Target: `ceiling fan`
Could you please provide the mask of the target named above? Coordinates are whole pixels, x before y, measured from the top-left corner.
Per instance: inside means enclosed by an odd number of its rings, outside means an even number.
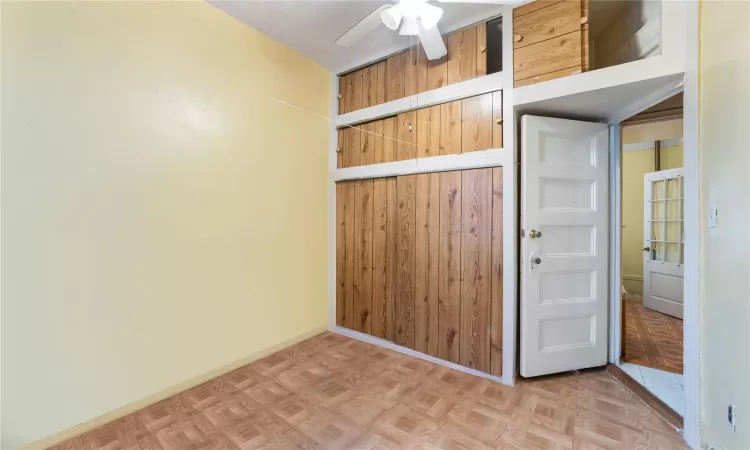
[[[429,0],[394,0],[395,4],[391,5],[384,5],[374,11],[350,29],[335,42],[341,47],[351,47],[382,23],[392,30],[396,30],[403,21],[399,31],[399,35],[418,35],[426,55],[429,60],[438,59],[448,53],[437,25],[443,13],[442,9],[429,3]],[[439,2],[454,3],[514,4],[519,4],[520,0],[438,0]]]

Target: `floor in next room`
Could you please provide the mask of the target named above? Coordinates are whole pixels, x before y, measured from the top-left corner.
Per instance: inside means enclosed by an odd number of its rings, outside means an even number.
[[[55,450],[102,449],[148,450],[353,449],[493,449],[686,448],[683,438],[634,394],[601,369],[518,381],[514,388],[332,333],[325,333],[315,337],[54,447]]]
[[[624,312],[625,328],[623,361],[642,366],[679,374],[683,374],[683,320],[645,308],[640,294],[635,294],[627,294],[624,303]]]

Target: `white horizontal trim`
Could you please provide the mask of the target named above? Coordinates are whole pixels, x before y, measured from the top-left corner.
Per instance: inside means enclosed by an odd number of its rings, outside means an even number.
[[[685,67],[664,55],[661,55],[600,69],[584,72],[578,74],[516,88],[513,93],[514,105],[522,105],[585,92],[589,92],[616,86],[683,73]]]
[[[499,383],[503,383],[502,378],[450,362],[398,345],[392,342],[338,326],[331,331],[343,335],[368,343],[382,347],[424,360],[478,377],[485,378]]]
[[[453,84],[385,103],[336,116],[333,121],[336,126],[343,126],[354,125],[416,109],[422,108],[474,96],[503,89],[505,78],[504,71]]]
[[[641,142],[637,143],[623,144],[623,151],[627,151],[644,150],[654,149],[654,142]],[[683,144],[683,138],[676,138],[678,139],[659,140],[661,148],[673,147]]]
[[[624,280],[635,281],[643,281],[643,277],[642,276],[628,275],[622,275],[622,279]]]
[[[511,149],[500,148],[459,154],[445,155],[408,160],[337,169],[332,170],[330,177],[333,181],[338,181],[377,178],[444,171],[461,170],[509,165],[513,164]]]

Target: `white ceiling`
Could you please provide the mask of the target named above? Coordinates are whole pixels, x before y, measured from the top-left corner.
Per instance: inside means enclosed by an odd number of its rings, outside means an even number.
[[[401,36],[382,25],[351,48],[341,48],[334,42],[357,22],[388,1],[350,0],[208,0],[209,3],[250,26],[310,58],[336,74],[383,57],[415,44],[417,37]],[[484,19],[498,15],[504,7],[498,5],[455,3],[444,3],[437,5],[445,10],[438,27],[443,33],[474,24]]]

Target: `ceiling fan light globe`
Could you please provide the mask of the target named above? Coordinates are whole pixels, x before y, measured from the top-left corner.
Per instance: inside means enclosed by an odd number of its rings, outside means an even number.
[[[443,10],[440,8],[427,3],[421,5],[420,15],[420,19],[422,26],[426,29],[430,29],[435,26],[436,26],[443,14]]]
[[[389,29],[394,30],[398,29],[398,27],[402,19],[403,15],[401,8],[397,5],[396,5],[381,12],[381,19],[383,22]]]
[[[411,17],[404,17],[403,25],[401,27],[399,34],[402,35],[419,35],[419,30],[418,19]]]

